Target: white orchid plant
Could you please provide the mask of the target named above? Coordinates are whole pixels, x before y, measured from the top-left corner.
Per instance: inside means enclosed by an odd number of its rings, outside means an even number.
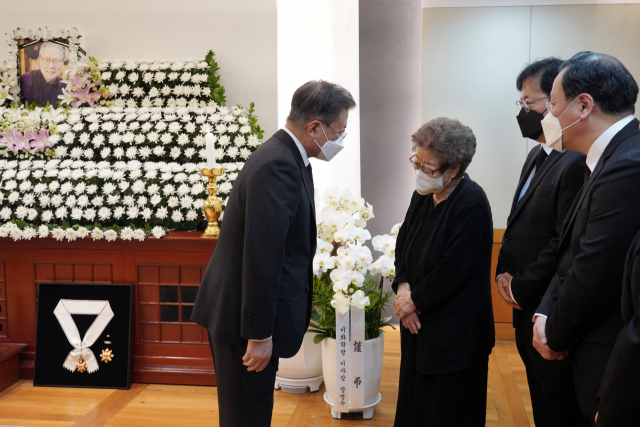
[[[374,262],[372,251],[364,244],[371,239],[371,234],[365,229],[367,221],[374,217],[372,206],[360,198],[355,198],[349,189],[339,188],[331,188],[324,193],[320,203],[316,203],[318,240],[316,254],[313,261],[314,285],[313,312],[309,331],[318,333],[313,339],[317,344],[326,337],[335,338],[335,311],[345,314],[350,307],[365,309],[365,339],[373,339],[380,335],[382,327],[389,325],[389,317],[383,319],[382,314],[385,308],[390,302],[392,291],[382,291],[383,278],[393,279],[395,272],[394,262],[395,248],[395,234],[374,237],[373,242],[374,249],[385,253]]]

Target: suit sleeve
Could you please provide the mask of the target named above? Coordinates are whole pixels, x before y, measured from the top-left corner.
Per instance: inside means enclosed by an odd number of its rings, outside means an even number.
[[[542,298],[542,299],[538,307],[535,311],[536,314],[541,314],[548,317],[550,314],[556,302],[557,301],[560,283],[559,277],[556,273],[552,279],[550,284]]]
[[[444,301],[469,283],[479,266],[478,261],[484,251],[489,250],[492,243],[486,239],[491,240],[491,233],[487,233],[487,228],[490,228],[488,214],[482,205],[475,205],[463,212],[453,222],[453,226],[449,234],[447,246],[436,266],[416,285],[412,286],[411,297],[418,311],[425,314],[437,307]]]
[[[546,326],[549,347],[555,351],[563,351],[595,326],[615,307],[620,307],[622,277],[626,255],[635,232],[640,225],[638,213],[640,208],[640,168],[636,160],[626,157],[615,161],[611,166],[602,170],[593,185],[589,207],[578,211],[576,221],[586,221],[585,230],[579,241],[576,255],[559,288],[557,300],[550,312]]]
[[[284,258],[286,238],[302,194],[303,183],[298,165],[289,159],[278,158],[268,162],[261,166],[247,184],[245,204],[245,226],[242,283],[242,303],[241,336],[245,339],[264,339],[272,336],[278,302],[279,284]]]
[[[411,224],[410,223],[411,214],[417,193],[416,191],[412,196],[410,205],[406,213],[404,221],[400,229],[396,240],[395,257],[395,261],[394,263],[396,271],[396,276],[392,284],[392,288],[395,293],[397,293],[399,283],[408,282],[409,280],[405,267],[405,261],[403,257],[404,253],[403,251]]]
[[[525,161],[523,165],[518,183],[516,187],[516,191],[514,194],[514,199],[519,196],[518,191],[520,182],[522,181],[529,166],[535,156],[534,153],[537,147],[533,147],[529,152]],[[502,249],[502,245],[498,256],[498,260],[495,273],[493,277],[495,279],[499,275],[505,273],[508,269],[508,267],[504,261],[501,255]],[[515,206],[511,209],[510,215],[513,213]]]
[[[540,301],[556,271],[556,258],[562,226],[573,203],[584,182],[585,170],[585,162],[584,157],[580,156],[567,167],[562,177],[557,202],[556,236],[549,241],[547,245],[538,255],[536,260],[515,274],[511,283],[511,290],[516,301],[523,307],[527,307]]]
[[[623,312],[626,318],[631,317],[619,335],[604,374],[599,394],[600,400],[598,426],[635,426],[640,425],[640,413],[637,409],[640,405],[640,315],[640,255],[638,251],[638,241],[640,234],[638,234],[630,252],[625,269],[625,284],[623,302]]]

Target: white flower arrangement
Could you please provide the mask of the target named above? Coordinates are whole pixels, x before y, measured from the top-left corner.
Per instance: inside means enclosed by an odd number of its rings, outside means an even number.
[[[345,307],[346,302],[358,305],[369,305],[361,288],[365,281],[365,276],[371,269],[373,257],[369,248],[364,246],[365,242],[371,239],[370,233],[365,229],[367,221],[374,217],[372,207],[361,198],[357,200],[347,188],[329,188],[322,197],[323,207],[317,205],[316,210],[318,216],[317,225],[318,240],[316,254],[313,261],[313,272],[318,278],[324,274],[328,275],[333,286],[333,300],[330,304],[334,307]]]
[[[110,163],[106,161],[92,162],[53,159],[48,161],[12,161],[0,160],[0,207],[0,220],[6,221],[4,227],[15,240],[27,237],[14,230],[35,229],[39,237],[53,236],[62,240],[63,234],[54,230],[64,230],[66,240],[74,240],[74,234],[68,230],[81,231],[81,237],[90,234],[94,239],[109,238],[108,230],[114,230],[123,238],[136,238],[140,240],[149,235],[160,237],[166,233],[167,217],[171,215],[175,223],[190,217],[192,221],[203,218],[202,207],[204,199],[202,177],[198,169],[205,164],[143,163],[137,161]],[[188,176],[190,182],[197,181],[194,186],[176,185],[176,178],[181,175]],[[147,173],[157,170],[161,175]],[[170,204],[172,199],[179,201],[174,205]],[[26,236],[37,237],[29,232]]]
[[[16,239],[51,236],[60,240],[75,240],[78,236],[69,230],[86,229],[91,238],[111,241],[117,236],[128,240],[150,235],[161,236],[170,228],[196,228],[198,222],[205,220],[202,207],[206,194],[206,179],[199,171],[205,166],[204,131],[212,127],[210,116],[232,116],[227,123],[255,120],[252,109],[212,107],[135,109],[109,108],[52,109],[0,108],[0,117],[19,117],[2,123],[2,127],[45,120],[52,133],[50,138],[56,158],[47,161],[34,158],[22,160],[0,159],[0,220],[5,221],[6,235]],[[239,152],[228,150],[235,147],[228,144],[217,152],[218,160],[225,168],[225,173],[218,178],[220,199],[225,203],[234,182],[246,159]],[[246,139],[246,149],[253,153],[260,143],[260,134],[251,133]],[[225,141],[234,139],[237,135],[227,130],[214,136]],[[178,150],[178,155],[171,156],[170,151]],[[182,135],[184,140],[179,146]]]
[[[313,311],[309,331],[319,333],[314,338],[314,342],[319,342],[325,337],[336,337],[335,313],[345,315],[351,306],[365,311],[365,336],[369,339],[379,336],[381,327],[389,325],[390,317],[381,317],[390,300],[393,291],[383,291],[383,277],[393,280],[395,273],[394,261],[395,253],[395,237],[400,224],[395,225],[390,235],[376,236],[372,241],[374,249],[385,253],[375,262],[371,251],[365,244],[371,237],[370,233],[365,229],[367,221],[374,217],[372,206],[360,198],[355,198],[349,190],[342,188],[329,188],[320,199],[316,201],[317,224],[317,248],[313,262],[314,284]]]
[[[20,85],[18,73],[18,60],[19,42],[26,39],[47,41],[52,40],[68,40],[68,51],[67,56],[68,66],[72,69],[77,66],[78,56],[78,52],[81,51],[80,42],[81,37],[76,28],[69,30],[64,29],[52,30],[45,27],[36,29],[24,29],[18,28],[7,34],[9,59],[5,61],[1,68],[0,85],[0,106],[7,100],[19,102],[20,98]]]
[[[109,96],[109,101],[105,102],[107,106],[136,108],[169,107],[175,108],[188,107],[203,107],[221,105],[225,104],[224,88],[218,84],[219,78],[216,73],[219,69],[218,65],[214,58],[214,54],[211,50],[204,59],[181,61],[136,61],[132,60],[122,61],[118,60],[96,62],[97,72],[96,77],[105,88]]]
[[[50,138],[50,129],[54,128],[59,123],[67,119],[67,113],[64,108],[38,107],[31,109],[21,106],[14,108],[8,108],[0,107],[0,157],[7,158],[28,159],[26,158],[45,159],[52,158],[54,154],[53,145],[55,141]]]
[[[199,170],[206,166],[205,134],[212,131],[217,142],[216,158],[226,171],[218,180],[218,196],[224,203],[245,161],[260,144],[263,134],[255,116],[253,102],[248,110],[239,105],[230,108],[225,106],[224,88],[219,85],[218,66],[211,51],[203,61],[149,62],[100,62],[92,58],[86,63],[77,62],[78,31],[17,30],[10,36],[10,53],[17,53],[17,40],[26,39],[49,40],[53,38],[69,38],[70,65],[60,107],[21,105],[17,83],[17,63],[9,59],[0,77],[0,222],[0,237],[10,237],[14,240],[51,237],[58,240],[73,241],[80,238],[113,241],[119,237],[124,240],[144,240],[146,236],[163,237],[170,228],[195,229],[205,221],[202,206],[206,195],[206,179]],[[10,97],[11,105],[3,105],[2,90],[6,86]],[[163,100],[148,105],[147,98]]]

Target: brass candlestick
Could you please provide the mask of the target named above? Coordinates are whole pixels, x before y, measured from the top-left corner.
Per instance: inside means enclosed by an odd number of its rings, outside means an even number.
[[[223,167],[209,169],[205,168],[201,169],[201,175],[208,177],[209,181],[207,188],[209,195],[203,205],[205,215],[208,220],[208,225],[201,237],[210,238],[218,238],[220,231],[217,220],[222,212],[222,203],[217,196],[218,187],[215,180],[225,172]]]

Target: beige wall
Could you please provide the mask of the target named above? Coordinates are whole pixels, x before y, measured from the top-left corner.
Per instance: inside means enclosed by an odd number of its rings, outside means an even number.
[[[640,4],[611,5],[542,6],[458,8],[423,8],[423,23],[422,122],[438,116],[456,117],[473,129],[478,141],[478,150],[468,172],[485,190],[491,203],[495,228],[504,228],[521,168],[527,152],[534,145],[521,137],[515,117],[518,112],[514,101],[519,97],[515,84],[516,76],[527,63],[548,56],[556,56],[566,60],[581,49],[611,54],[621,60],[636,78],[640,80]]]
[[[107,1],[85,0],[48,1],[31,0],[27,2],[17,1],[3,1],[0,17],[0,34],[5,34],[16,28],[70,28],[75,26],[83,36],[88,54],[99,59],[158,59],[177,60],[204,57],[209,49],[213,49],[221,69],[221,84],[226,87],[229,104],[255,102],[260,124],[270,136],[277,128],[277,33],[276,0],[113,0]],[[7,57],[6,49],[0,49],[0,61]]]

